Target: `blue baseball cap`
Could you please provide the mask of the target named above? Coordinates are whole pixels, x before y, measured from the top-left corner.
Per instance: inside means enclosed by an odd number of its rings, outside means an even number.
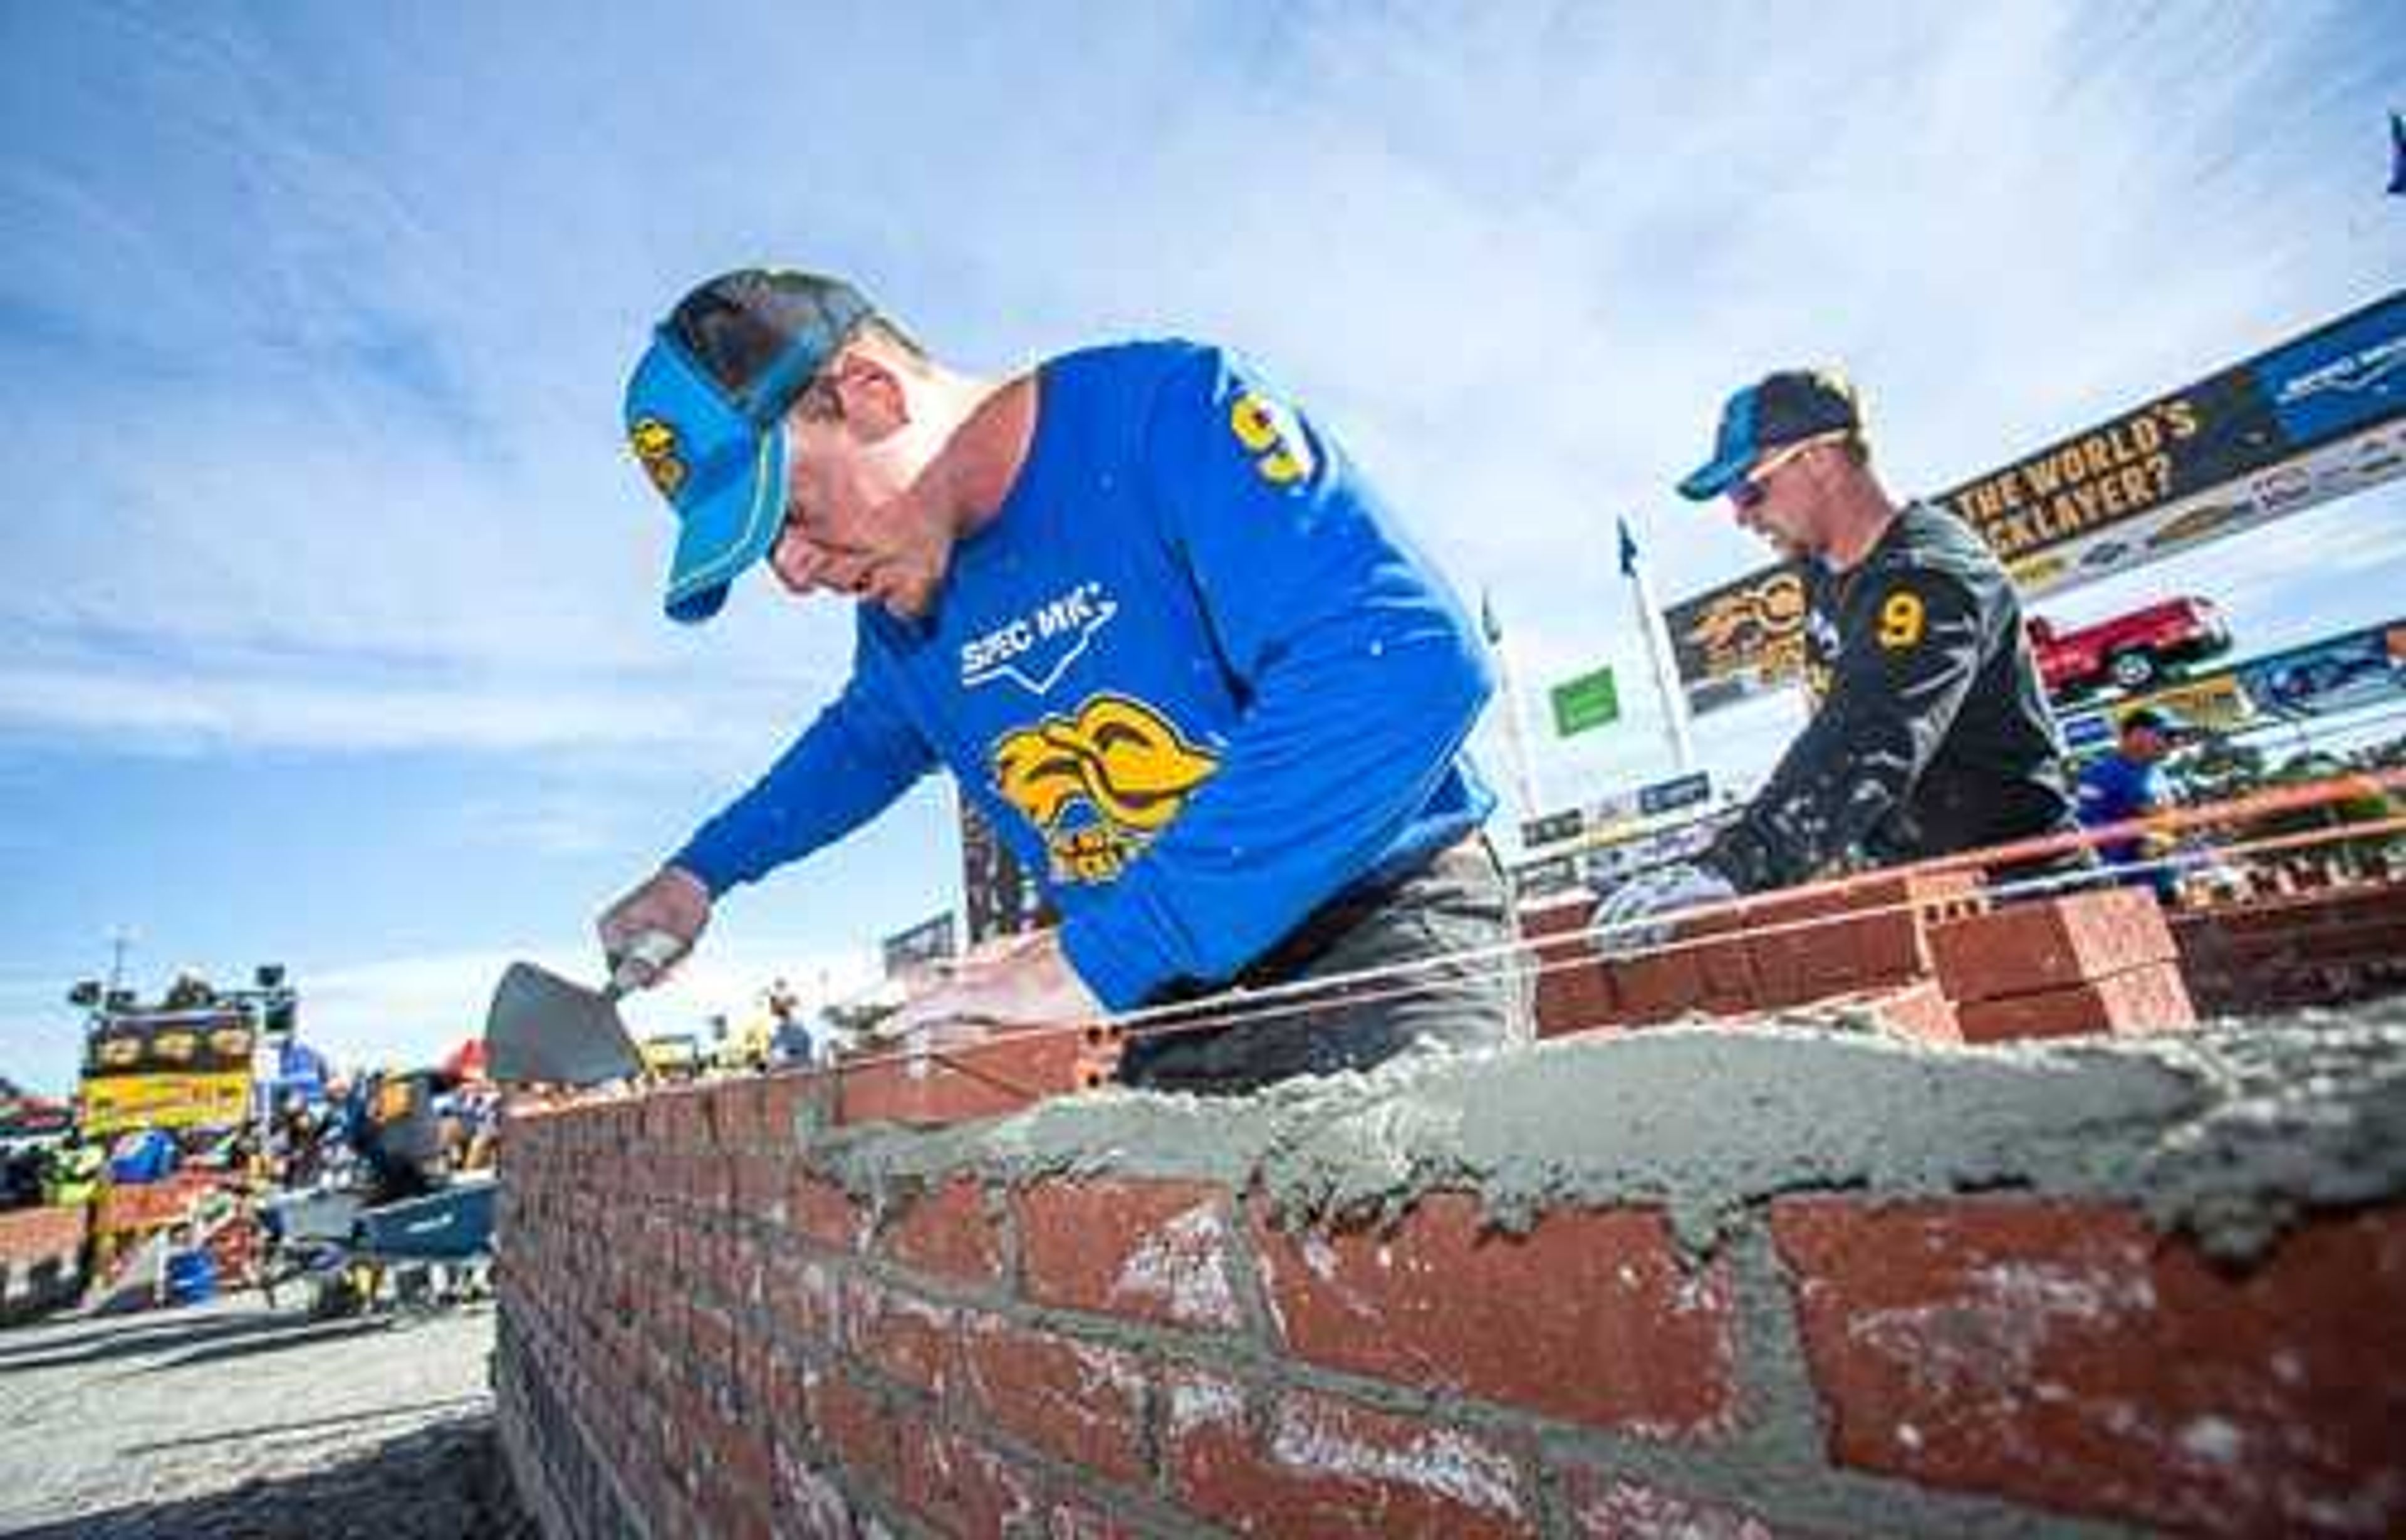
[[[719,276],[691,290],[659,326],[628,382],[624,415],[629,445],[652,484],[668,502],[680,526],[667,579],[664,609],[676,621],[697,624],[718,613],[731,583],[769,553],[783,528],[788,464],[785,411],[874,309],[842,279],[789,271],[748,269]]]
[[[1852,386],[1837,372],[1825,370],[1793,370],[1775,373],[1732,395],[1722,411],[1711,460],[1678,483],[1678,491],[1690,501],[1707,502],[1724,493],[1764,454],[1785,445],[1826,433],[1862,431],[1860,409]]]

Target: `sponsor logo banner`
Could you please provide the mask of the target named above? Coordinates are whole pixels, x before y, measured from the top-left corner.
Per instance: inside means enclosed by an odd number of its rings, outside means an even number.
[[[219,1010],[108,1016],[96,1025],[87,1042],[84,1078],[232,1073],[250,1074],[255,1036],[243,1014]]]
[[[2391,478],[2406,468],[2406,412],[2399,381],[2406,363],[2406,295],[2395,295],[2269,352],[1947,490],[1932,500],[1969,521],[1999,555],[2027,597],[2096,580]],[[1804,586],[1795,571],[1775,566],[1720,586],[1666,609],[1664,617],[1692,713],[1706,713],[1797,675],[1803,663]]]
[[[134,1074],[88,1077],[80,1085],[80,1123],[87,1133],[107,1135],[131,1129],[237,1125],[248,1114],[250,1078],[247,1071],[197,1074]]]
[[[2309,446],[2358,427],[2395,417],[2406,408],[2406,290],[2265,356],[2255,365],[2257,377],[2285,434],[2297,446]]]
[[[1620,715],[1615,676],[1608,665],[1553,686],[1549,695],[1557,736],[1565,738],[1616,721]]]
[[[2249,662],[2237,671],[2239,681],[2252,700],[2266,713],[2285,717],[2302,717],[2353,709],[2406,695],[2406,621],[2370,628]]]

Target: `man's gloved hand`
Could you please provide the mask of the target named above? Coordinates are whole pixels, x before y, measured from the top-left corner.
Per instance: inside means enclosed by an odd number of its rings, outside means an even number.
[[[681,869],[668,865],[613,904],[597,921],[597,931],[615,983],[632,988],[648,988],[665,977],[674,960],[690,950],[705,928],[712,911],[712,898],[701,880]],[[637,940],[648,934],[664,935],[677,942],[674,951],[663,958],[648,946],[638,948]]]
[[[1591,924],[1599,950],[1606,954],[1662,946],[1672,940],[1677,927],[1675,917],[1679,911],[1733,899],[1739,895],[1728,879],[1708,868],[1682,861],[1638,873],[1609,894],[1599,906]]]

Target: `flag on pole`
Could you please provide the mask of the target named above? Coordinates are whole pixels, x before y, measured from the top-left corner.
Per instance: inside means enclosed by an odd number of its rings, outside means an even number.
[[[1661,707],[1665,735],[1675,769],[1683,774],[1694,769],[1692,743],[1689,735],[1686,701],[1674,662],[1671,643],[1635,538],[1625,516],[1616,516],[1621,572],[1634,585],[1634,596],[1648,650],[1655,689]]]
[[[2391,132],[2393,157],[2391,177],[2387,190],[2392,195],[2406,194],[2406,116],[2393,110],[2389,119]]]

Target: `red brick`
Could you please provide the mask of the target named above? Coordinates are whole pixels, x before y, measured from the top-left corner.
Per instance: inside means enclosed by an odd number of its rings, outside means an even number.
[[[1450,1391],[1567,1420],[1654,1437],[1705,1434],[1726,1429],[1734,1414],[1734,1308],[1728,1279],[1720,1264],[1692,1275],[1683,1268],[1665,1221],[1652,1211],[1559,1209],[1544,1214],[1525,1236],[1481,1231],[1474,1200],[1461,1194],[1437,1194],[1424,1199],[1393,1234],[1288,1235],[1253,1215],[1254,1244],[1271,1310],[1291,1350],[1306,1360],[1412,1387]]]
[[[1928,924],[1979,911],[1987,906],[1982,880],[1972,872],[1914,873],[1883,872],[1749,897],[1741,903],[1686,924],[1683,928],[1691,936],[1803,925],[1795,934],[1812,934],[1810,923],[1844,915],[1868,917],[1894,912]]]
[[[842,1124],[889,1121],[930,1127],[1008,1114],[1045,1098],[1072,1093],[1078,1089],[1077,1067],[1088,1049],[1079,1034],[1056,1030],[1021,1030],[898,1054],[881,1053],[833,1070],[837,1121]]]
[[[759,1120],[762,1149],[772,1153],[788,1154],[799,1146],[804,1128],[832,1119],[832,1085],[827,1077],[815,1072],[785,1071],[770,1075],[762,1082]]]
[[[974,1540],[988,1536],[1032,1533],[1041,1507],[1039,1482],[999,1452],[942,1427],[926,1427],[904,1443],[900,1497],[903,1504],[944,1533]]]
[[[794,1229],[828,1246],[845,1250],[858,1250],[867,1226],[863,1209],[838,1184],[806,1174],[797,1179],[788,1200],[789,1222]]]
[[[1201,1182],[1048,1181],[1020,1190],[1012,1200],[1018,1216],[1025,1293],[1039,1303],[1206,1330],[1235,1330],[1242,1324],[1226,1252],[1230,1219],[1224,1190]]]
[[[844,1343],[850,1352],[890,1377],[941,1396],[946,1392],[954,1375],[956,1315],[954,1310],[857,1275],[843,1281],[842,1292],[845,1320]]]
[[[1575,1467],[1564,1474],[1564,1499],[1573,1533],[1591,1540],[1775,1540],[1779,1533],[1797,1534],[1796,1531],[1776,1531],[1757,1516],[1738,1507],[1698,1500],[1627,1476],[1606,1476]]]
[[[735,1374],[735,1326],[728,1313],[706,1301],[689,1301],[686,1318],[690,1365],[706,1371],[718,1381],[731,1381]]]
[[[29,1264],[77,1252],[82,1245],[90,1209],[83,1205],[63,1205],[0,1212],[0,1262]]]
[[[837,1276],[828,1265],[814,1259],[780,1254],[771,1258],[767,1272],[768,1304],[783,1333],[798,1344],[834,1339],[839,1332]]]
[[[743,1218],[757,1222],[781,1226],[786,1220],[786,1205],[790,1182],[783,1161],[757,1153],[744,1153],[732,1160],[733,1210]]]
[[[725,1157],[711,1153],[689,1153],[673,1158],[678,1175],[676,1193],[681,1203],[697,1211],[725,1213],[732,1208],[732,1170]]]
[[[1538,1519],[1519,1462],[1510,1450],[1479,1434],[1297,1390],[1275,1397],[1258,1431],[1246,1415],[1243,1392],[1234,1382],[1202,1369],[1174,1369],[1168,1386],[1165,1442],[1173,1498],[1183,1506],[1237,1533],[1361,1540],[1392,1535],[1512,1536],[1536,1533]]]
[[[2197,1017],[2178,965],[2161,962],[2085,983],[2045,993],[1965,1003],[1957,1010],[1964,1040],[1974,1043],[2100,1034],[2134,1035],[2194,1028]]]
[[[1531,942],[1536,966],[1534,1005],[1538,1036],[1550,1038],[1610,1024],[1619,1021],[1619,1009],[1613,995],[1610,977],[1585,929],[1596,905],[1592,895],[1581,893],[1550,897],[1526,906],[1518,912],[1522,935]]]
[[[2002,907],[1989,912],[1932,926],[1931,940],[1941,979],[1949,996],[1961,1004],[2058,990],[2177,958],[2170,928],[2151,890],[2132,887],[2111,887]]]
[[[704,1487],[695,1505],[699,1509],[701,1531],[715,1540],[770,1540],[773,1533],[766,1491],[723,1485],[715,1481]]]
[[[1871,990],[1820,999],[1800,1010],[1807,1019],[1825,1020],[1835,1025],[1862,1024],[1894,1036],[1930,1043],[1961,1044],[1964,1040],[1957,1009],[1933,981]]]
[[[852,1473],[891,1491],[898,1489],[900,1466],[901,1424],[885,1397],[840,1371],[805,1369],[802,1378],[804,1396],[817,1437],[836,1462]]]
[[[1794,1280],[1810,1369],[1831,1415],[1832,1452],[1842,1463],[2053,1507],[2210,1533],[2394,1533],[2406,1527],[2406,1480],[2398,1459],[2397,1429],[2406,1425],[2406,1214],[2392,1210],[2311,1223],[2242,1276],[2216,1271],[2187,1246],[2160,1239],[2135,1214],[2105,1206],[1992,1199],[1875,1207],[1819,1198],[1775,1204],[1774,1236]]]
[[[1694,948],[1675,946],[1655,951],[1613,958],[1605,965],[1619,1019],[1632,1023],[1657,1023],[1705,1008],[1705,979]]]
[[[759,1081],[747,1078],[718,1081],[706,1090],[721,1147],[730,1151],[749,1150],[759,1142]]]
[[[913,1269],[973,1283],[992,1282],[1000,1276],[1002,1254],[1000,1238],[986,1213],[984,1192],[975,1182],[959,1178],[910,1202],[881,1236],[880,1250]]]
[[[1143,1478],[1142,1430],[1146,1384],[1142,1363],[1128,1351],[1023,1327],[995,1316],[973,1315],[965,1320],[962,1342],[968,1378],[979,1406],[1001,1427],[1048,1453],[1113,1479],[1132,1483]]]

